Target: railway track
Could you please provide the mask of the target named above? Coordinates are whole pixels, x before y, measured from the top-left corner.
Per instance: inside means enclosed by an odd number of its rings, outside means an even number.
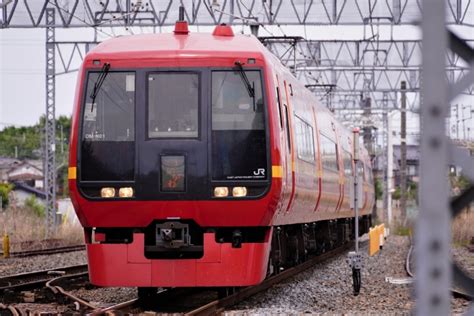
[[[274,285],[292,277],[319,263],[321,263],[342,253],[352,247],[353,243],[348,243],[344,245],[321,255],[310,258],[304,262],[296,266],[283,271],[278,274],[267,279],[258,285],[244,288],[235,293],[220,299],[211,302],[187,313],[184,315],[210,315],[217,314],[234,305],[258,293],[268,289]]]
[[[43,255],[47,255],[61,253],[65,253],[69,252],[85,250],[85,245],[81,244],[83,245],[77,245],[65,246],[48,248],[22,251],[12,252],[10,253],[10,257],[17,258],[34,256]],[[2,257],[4,252],[0,252],[0,257]]]
[[[321,263],[346,251],[352,247],[353,243],[348,243],[340,247],[320,255],[311,257],[304,262],[296,266],[282,271],[278,274],[267,279],[258,285],[239,289],[229,295],[219,298],[215,289],[179,288],[163,289],[153,297],[153,305],[144,305],[145,302],[134,299],[105,307],[101,307],[74,295],[64,289],[67,279],[87,276],[87,265],[83,265],[59,268],[52,270],[39,271],[14,275],[0,279],[0,294],[6,290],[18,292],[22,290],[34,288],[46,288],[55,294],[56,299],[65,298],[79,306],[81,311],[86,311],[95,315],[105,314],[111,312],[136,314],[151,310],[157,313],[180,313],[186,315],[214,315],[258,293],[266,290],[274,285],[298,274],[316,264]],[[13,308],[5,305],[1,308]]]
[[[405,264],[405,268],[408,276],[414,278],[415,276],[413,269],[414,259],[414,247],[415,246],[411,245],[409,250],[407,256]],[[474,299],[469,293],[459,286],[455,284],[453,284],[451,291],[453,295],[453,296],[461,298],[468,300],[472,300]]]
[[[224,297],[216,299],[217,295],[216,290],[203,289],[199,290],[181,289],[171,289],[160,292],[154,300],[160,302],[164,302],[163,305],[158,304],[150,308],[157,313],[181,313],[185,315],[215,315],[236,304],[260,292],[262,292],[279,283],[300,273],[316,264],[321,263],[344,252],[352,247],[354,243],[348,243],[338,248],[320,255],[311,257],[304,262],[294,267],[284,270],[278,274],[267,279],[257,285],[239,289],[233,293]],[[127,310],[120,309],[120,313],[140,313],[150,309],[143,309],[138,300],[127,306]],[[192,298],[195,293],[198,298],[193,298],[196,300],[206,301],[200,304],[185,302],[182,297]],[[113,307],[109,307],[106,311],[117,311]],[[206,300],[201,297],[206,295],[209,299]],[[192,305],[196,307],[186,308]],[[368,242],[363,242],[362,246]]]
[[[12,275],[0,278],[0,294],[6,291],[15,291],[15,292],[43,287],[45,283],[59,275],[76,275],[82,273],[87,275],[87,265],[83,264],[84,265],[77,265],[57,268],[53,269],[30,272]]]

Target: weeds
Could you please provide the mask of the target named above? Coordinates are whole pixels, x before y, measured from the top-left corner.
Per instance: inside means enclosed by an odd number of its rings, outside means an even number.
[[[474,209],[471,205],[471,207],[466,209],[453,220],[452,229],[453,242],[458,245],[468,245],[471,241],[474,236]]]
[[[41,249],[47,247],[46,244],[50,246],[50,242],[46,243],[46,238],[45,219],[35,210],[27,206],[23,207],[10,207],[5,211],[0,213],[0,238],[3,238],[3,234],[7,233],[10,237],[11,249],[12,252],[36,249]],[[83,231],[81,225],[73,225],[68,223],[64,223],[55,230],[47,239],[55,239],[54,246],[60,246],[73,245],[83,243]]]

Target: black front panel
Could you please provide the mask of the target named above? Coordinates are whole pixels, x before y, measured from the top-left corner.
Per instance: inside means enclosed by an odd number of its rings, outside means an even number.
[[[256,180],[265,179],[266,175],[266,159],[265,130],[218,130],[212,132],[212,160],[213,162],[212,175],[213,180]]]
[[[135,142],[112,142],[110,141],[94,142],[83,141],[81,147],[82,157],[81,164],[82,168],[81,179],[85,181],[122,181],[133,180],[134,176],[134,160]]]
[[[206,86],[207,74],[201,71],[162,71],[143,73],[143,86],[147,90],[142,94],[144,106],[138,112],[138,124],[142,127],[138,129],[138,171],[136,196],[140,199],[172,200],[177,199],[208,199],[210,192],[208,179],[207,130],[207,107],[203,106],[207,101]]]
[[[223,198],[256,198],[261,196],[270,185],[267,125],[262,75],[260,70],[248,70],[244,73],[230,69],[220,70],[207,68],[158,70],[152,69],[115,70],[112,63],[110,72],[90,71],[84,93],[78,159],[79,186],[83,194],[89,198],[100,199],[171,200],[205,200],[214,199],[214,188],[224,186],[231,192],[233,187],[245,186],[248,194],[242,197],[227,196]],[[97,81],[102,84],[97,90]]]

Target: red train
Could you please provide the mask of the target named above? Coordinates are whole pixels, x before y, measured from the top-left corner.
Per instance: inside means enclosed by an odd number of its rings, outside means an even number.
[[[235,35],[229,26],[218,25],[212,34],[189,34],[186,22],[178,22],[174,34],[121,36],[104,42],[87,54],[80,70],[74,106],[69,168],[70,194],[78,216],[84,228],[91,282],[96,285],[138,287],[142,289],[161,287],[233,287],[257,284],[269,275],[303,260],[307,254],[324,252],[354,237],[354,216],[349,204],[349,178],[353,173],[352,150],[352,133],[344,128],[327,109],[319,105],[315,97],[253,36]],[[360,212],[361,233],[368,230],[374,195],[371,167],[367,152],[362,148],[360,153],[364,195]]]

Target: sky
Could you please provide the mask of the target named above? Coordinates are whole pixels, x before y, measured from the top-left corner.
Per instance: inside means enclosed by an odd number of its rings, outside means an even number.
[[[0,129],[10,125],[19,126],[32,125],[38,122],[40,116],[45,113],[45,29],[1,29],[0,35]],[[274,35],[290,34],[299,35],[312,39],[361,39],[363,35],[363,28],[338,26],[328,27],[313,27],[287,26],[283,28],[269,27],[260,30],[261,35]],[[71,116],[77,72],[56,76],[56,116],[64,115]],[[94,35],[91,29],[82,28],[68,30],[56,29],[56,40],[92,40]],[[394,36],[401,39],[416,39],[421,37],[419,29],[411,26],[399,26]],[[469,119],[459,122],[461,132],[466,131],[466,125],[471,128],[470,136],[474,139],[474,119]],[[409,127],[415,134],[418,130],[417,115],[410,115]],[[472,96],[453,103],[468,104],[474,111],[474,104]],[[200,27],[190,26],[191,31],[211,32],[213,27]],[[128,33],[122,29],[112,31],[108,29],[102,29],[107,33],[116,35]],[[249,33],[247,28],[236,26],[233,31]],[[133,33],[151,32],[151,29],[134,29]],[[387,37],[390,32],[382,28],[380,32],[382,37]],[[162,32],[171,32],[171,27],[164,27]],[[395,125],[398,125],[399,116],[394,116]],[[78,67],[80,62],[77,58],[74,62]],[[103,38],[107,37],[99,32],[99,37]],[[469,110],[465,109],[466,115],[470,115]],[[474,33],[469,37],[474,38]]]

